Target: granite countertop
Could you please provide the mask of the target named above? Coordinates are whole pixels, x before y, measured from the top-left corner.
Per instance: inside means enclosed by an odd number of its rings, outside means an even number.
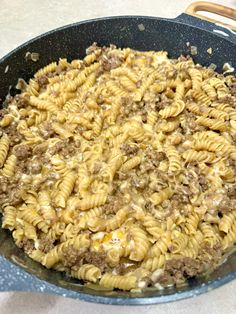
[[[91,18],[113,15],[154,15],[164,17],[175,17],[184,11],[184,9],[193,1],[189,0],[170,0],[166,1],[160,0],[119,0],[121,1],[103,0],[98,1],[92,0],[69,0],[65,1],[59,0],[9,0],[1,0],[0,17],[0,57],[1,57],[22,43],[40,34],[57,27],[79,21]],[[203,295],[190,299],[162,305],[137,307],[127,307],[91,304],[77,300],[67,299],[62,297],[42,294],[10,292],[0,293],[0,314],[21,314],[42,313],[46,314],[65,313],[101,314],[120,313],[124,313],[129,314],[137,311],[141,314],[148,313],[148,314],[175,313],[189,314],[202,313],[226,313],[231,314],[236,313],[236,301],[235,297],[236,285],[236,280],[215,290]],[[236,8],[236,0],[227,0],[221,1],[215,0],[214,2],[230,6]]]

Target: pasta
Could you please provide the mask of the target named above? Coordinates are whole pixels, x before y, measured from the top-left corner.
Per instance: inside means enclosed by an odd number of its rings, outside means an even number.
[[[109,273],[107,273],[103,275],[99,283],[101,285],[107,288],[112,288],[110,289],[117,288],[123,290],[131,290],[131,289],[136,287],[136,283],[137,279],[136,276],[125,276],[113,275]]]
[[[189,71],[190,76],[192,80],[192,86],[193,90],[199,90],[201,87],[202,79],[202,75],[201,71],[195,68],[190,68]]]
[[[180,172],[181,168],[181,158],[178,152],[175,148],[174,146],[168,146],[166,149],[166,154],[169,160],[169,172],[172,173],[176,173]]]
[[[87,225],[88,223],[88,228],[93,231],[101,231],[105,230],[109,232],[110,231],[114,230],[121,226],[124,222],[128,214],[128,212],[127,208],[122,208],[111,218],[106,220],[98,217],[92,217],[92,218],[88,220]]]
[[[185,103],[181,100],[179,100],[175,102],[170,106],[166,108],[159,111],[159,113],[163,119],[166,119],[170,117],[175,117],[179,115],[184,109],[185,107]]]
[[[79,269],[72,270],[71,275],[76,278],[86,280],[84,281],[97,282],[100,277],[101,279],[101,270],[97,267],[93,265],[87,264],[85,264],[78,268]]]
[[[14,155],[12,155],[8,157],[6,161],[2,170],[2,174],[3,176],[12,177],[14,174],[16,165],[17,157]]]
[[[188,162],[196,161],[209,163],[211,162],[215,162],[216,158],[215,154],[205,151],[199,151],[191,150],[192,149],[185,151],[183,155],[183,158]]]
[[[65,208],[66,204],[66,202],[68,198],[72,192],[75,182],[76,178],[74,173],[72,172],[70,172],[66,174],[61,183],[59,186],[59,190],[58,193],[55,198],[55,202],[56,206]]]
[[[169,188],[167,188],[162,190],[158,193],[153,193],[150,198],[151,202],[155,204],[155,205],[159,205],[160,204],[164,201],[168,199],[172,196],[173,193],[171,189]]]
[[[8,153],[9,147],[9,140],[8,136],[4,134],[1,138],[0,141],[0,167],[2,167],[3,166]]]
[[[39,69],[28,82],[20,81],[21,94],[6,99],[8,106],[1,111],[0,128],[0,202],[2,210],[2,228],[9,229],[16,244],[26,252],[32,259],[48,268],[63,272],[88,284],[99,285],[106,289],[117,289],[134,292],[141,291],[149,286],[153,289],[181,283],[205,270],[212,270],[223,260],[225,255],[236,243],[236,167],[236,113],[235,78],[216,73],[212,69],[196,65],[191,58],[169,59],[166,51],[137,51],[130,48],[101,47],[94,44],[87,49],[85,59],[68,61],[66,57]]]
[[[142,265],[143,268],[152,272],[163,267],[165,263],[166,259],[165,255],[161,255],[158,257],[150,258],[143,262]]]
[[[4,209],[4,215],[2,223],[2,226],[3,228],[11,230],[11,231],[15,229],[16,225],[16,208],[12,206],[6,206]]]
[[[212,119],[203,117],[199,117],[195,122],[201,125],[209,128],[213,130],[226,131],[228,130],[228,125],[224,121],[216,119]]]
[[[134,248],[129,257],[131,260],[138,261],[142,261],[144,258],[150,246],[150,243],[148,239],[145,231],[140,228],[136,227],[132,227],[130,233],[132,238],[134,242]]]

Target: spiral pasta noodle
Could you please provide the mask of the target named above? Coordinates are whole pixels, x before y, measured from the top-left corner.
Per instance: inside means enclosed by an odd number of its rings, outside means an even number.
[[[65,208],[64,207],[66,206],[66,202],[68,198],[72,192],[75,182],[76,178],[74,173],[72,172],[70,172],[65,175],[65,176],[59,187],[59,189],[58,193],[55,198],[55,204],[56,202],[57,206]]]
[[[175,148],[174,146],[168,146],[166,149],[166,154],[169,160],[169,171],[172,173],[176,173],[180,172],[181,168],[181,158],[178,152]]]
[[[0,167],[2,167],[3,166],[8,153],[9,147],[9,140],[8,136],[4,134],[1,138],[0,141]]]
[[[97,267],[91,264],[85,264],[75,270],[72,270],[71,275],[76,278],[86,280],[84,281],[97,282],[101,277],[101,270]]]
[[[163,119],[166,119],[170,117],[175,117],[179,115],[184,109],[185,108],[185,104],[182,100],[178,100],[172,105],[166,108],[159,111],[159,113]]]
[[[12,177],[14,175],[17,159],[18,158],[14,155],[12,155],[8,157],[6,161],[2,170],[2,174],[3,176]]]
[[[105,274],[104,274],[100,280],[99,284],[104,287],[114,289],[112,288],[117,288],[121,290],[131,290],[131,289],[136,287],[136,283],[137,279],[135,276],[122,276],[114,275],[107,273]]]

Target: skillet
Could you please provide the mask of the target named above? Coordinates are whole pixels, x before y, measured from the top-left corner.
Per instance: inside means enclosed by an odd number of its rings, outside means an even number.
[[[217,65],[217,71],[222,73],[222,66],[227,62],[236,68],[236,33],[226,24],[221,26],[213,20],[210,22],[206,21],[204,16],[199,16],[198,11],[211,11],[236,20],[236,10],[205,2],[192,3],[184,13],[174,19],[140,16],[126,16],[101,18],[76,23],[51,31],[25,43],[0,60],[0,104],[3,105],[4,99],[9,92],[13,95],[17,92],[14,87],[19,77],[27,80],[40,68],[53,61],[66,56],[69,60],[83,57],[86,49],[95,41],[100,45],[114,44],[120,47],[128,47],[140,50],[167,50],[170,57],[175,58],[182,54],[186,55],[190,53],[191,46],[197,47],[197,55],[193,56],[194,61],[208,67],[212,63]],[[23,251],[16,247],[8,231],[0,229],[0,291],[26,291],[50,293],[97,303],[128,305],[138,305],[164,303],[191,297],[208,291],[224,284],[236,278],[236,254],[231,255],[221,266],[209,275],[189,280],[186,286],[176,288],[176,287],[158,291],[150,290],[137,294],[119,291],[92,290],[82,284],[77,280],[67,277],[63,274],[46,268],[27,257]],[[37,52],[41,56],[37,62],[26,60],[25,56],[27,52]],[[212,54],[209,53],[208,48],[212,48]]]

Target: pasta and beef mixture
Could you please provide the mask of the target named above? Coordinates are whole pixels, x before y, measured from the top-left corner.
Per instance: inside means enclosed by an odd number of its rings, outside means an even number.
[[[187,279],[201,274],[217,266],[226,252],[230,250],[236,242],[236,80],[234,76],[225,76],[193,62],[189,56],[169,59],[164,51],[136,51],[129,48],[119,49],[114,46],[101,47],[94,44],[87,49],[85,59],[68,62],[66,58],[52,63],[39,70],[28,83],[22,80],[18,83],[21,93],[7,99],[8,106],[1,110],[0,167],[0,203],[3,215],[2,227],[10,230],[17,246],[21,247],[34,260],[49,268],[65,272],[70,276],[111,289],[139,291],[149,286],[160,288],[170,285],[184,283]]]

